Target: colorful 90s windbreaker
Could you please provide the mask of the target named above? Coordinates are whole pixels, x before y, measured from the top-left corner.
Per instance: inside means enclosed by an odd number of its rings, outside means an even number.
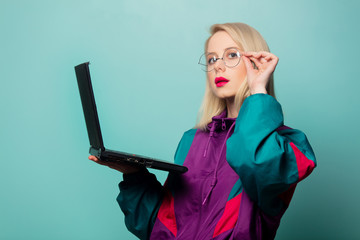
[[[154,175],[145,170],[138,173],[124,175],[124,180],[119,184],[120,192],[117,200],[125,216],[125,223],[128,229],[141,239],[166,240],[176,239],[187,240],[207,240],[211,239],[222,240],[274,239],[281,218],[289,204],[297,183],[309,175],[316,165],[314,153],[305,135],[301,131],[284,126],[282,110],[280,105],[275,98],[266,94],[254,94],[245,99],[237,118],[226,118],[226,110],[218,116],[213,117],[213,121],[208,125],[208,131],[192,129],[185,132],[179,144],[175,154],[175,163],[187,166],[189,171],[182,175],[169,174],[163,187],[157,180]]]

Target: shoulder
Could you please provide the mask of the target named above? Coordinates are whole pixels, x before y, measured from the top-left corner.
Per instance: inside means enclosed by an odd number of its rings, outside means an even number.
[[[187,154],[191,146],[196,133],[198,129],[189,129],[183,133],[183,135],[179,143],[175,153],[175,163],[181,165],[183,164]]]
[[[193,129],[190,129],[184,132],[182,137],[180,141],[180,145],[184,145],[184,144],[186,145],[191,144],[195,136],[195,135],[199,129],[191,128]]]
[[[193,128],[191,129],[190,129],[184,132],[183,137],[193,137],[199,129]]]

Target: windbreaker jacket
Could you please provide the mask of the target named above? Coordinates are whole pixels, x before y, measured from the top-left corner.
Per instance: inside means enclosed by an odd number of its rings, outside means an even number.
[[[119,184],[120,190],[117,200],[125,216],[125,223],[128,229],[141,239],[168,240],[174,239],[189,240],[235,240],[274,239],[281,219],[290,202],[297,183],[307,177],[312,171],[316,165],[314,153],[304,133],[298,130],[284,126],[281,107],[275,98],[266,94],[255,94],[246,98],[241,108],[237,118],[226,118],[226,110],[218,116],[214,116],[206,131],[191,129],[186,131],[180,141],[175,154],[175,163],[187,166],[189,171],[181,175],[170,173],[163,187],[157,180],[155,176],[146,170],[132,174],[124,174],[124,180]]]

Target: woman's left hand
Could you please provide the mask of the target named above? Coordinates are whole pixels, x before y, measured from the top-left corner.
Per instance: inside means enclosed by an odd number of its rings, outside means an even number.
[[[259,52],[242,52],[242,58],[245,64],[247,72],[247,80],[251,95],[252,94],[259,93],[263,93],[267,94],[266,87],[271,75],[274,71],[279,59],[278,57],[269,52],[261,51]],[[253,64],[252,66],[251,60],[255,63],[257,69],[254,69]]]

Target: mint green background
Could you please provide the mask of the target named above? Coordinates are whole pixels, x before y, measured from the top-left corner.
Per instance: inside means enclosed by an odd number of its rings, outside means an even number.
[[[203,93],[205,75],[197,65],[210,26],[215,23],[243,21],[256,28],[266,39],[271,49],[280,59],[275,76],[276,92],[285,114],[285,124],[305,131],[318,158],[318,167],[310,177],[299,184],[290,207],[284,216],[276,239],[359,239],[360,194],[359,187],[359,124],[359,49],[360,35],[358,29],[360,4],[356,1],[249,1],[193,1],[189,0],[177,1],[155,0],[150,1],[112,0],[53,1],[39,0],[25,1],[1,0],[0,5],[0,137],[1,154],[0,179],[0,239],[137,239],[126,230],[121,212],[115,200],[118,193],[117,184],[122,178],[120,173],[87,161],[89,146],[73,66],[89,60],[105,143],[108,148],[143,154],[172,161],[177,144],[183,132],[193,126]],[[166,176],[163,172],[154,171],[162,182]]]

